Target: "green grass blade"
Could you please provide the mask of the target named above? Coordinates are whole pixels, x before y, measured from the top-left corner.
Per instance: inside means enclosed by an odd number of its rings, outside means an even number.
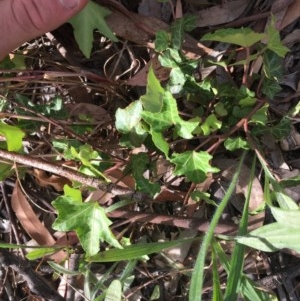
[[[227,283],[225,294],[225,301],[232,301],[237,300],[238,296],[238,289],[241,279],[243,268],[244,262],[244,258],[245,246],[241,244],[236,243],[233,251]],[[250,180],[248,185],[247,194],[243,211],[243,214],[240,222],[239,233],[240,236],[247,234],[248,216],[248,210],[251,196],[251,192],[253,184],[255,167],[256,161],[256,157],[254,157],[251,170],[250,176]]]
[[[88,261],[93,262],[111,262],[128,260],[137,259],[141,258],[146,255],[159,252],[164,249],[172,247],[198,239],[199,238],[192,238],[190,239],[182,239],[174,241],[166,242],[143,243],[134,245],[126,246],[122,249],[111,249],[97,254],[88,258]]]
[[[214,249],[212,249],[212,258],[213,276],[213,301],[223,301],[223,299],[220,282],[218,268],[217,261],[217,257]]]
[[[189,301],[202,301],[202,292],[204,276],[204,271],[205,259],[207,251],[214,235],[214,231],[221,216],[235,188],[241,169],[246,153],[244,152],[242,156],[236,171],[233,176],[232,181],[222,201],[218,207],[212,219],[211,224],[209,228],[204,237],[196,262],[194,270],[192,275],[190,288],[189,295]]]
[[[246,275],[242,274],[241,279],[240,287],[239,289],[245,298],[245,300],[256,301],[275,301],[278,299],[274,299],[274,296],[268,293],[261,290],[253,280],[249,279]],[[220,261],[227,274],[229,274],[230,268],[230,263],[225,253],[218,242],[214,241],[213,242],[212,246]]]

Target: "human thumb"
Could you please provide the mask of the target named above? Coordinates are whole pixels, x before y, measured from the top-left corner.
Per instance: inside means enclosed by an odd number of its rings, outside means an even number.
[[[58,27],[82,9],[89,0],[0,0],[0,61],[8,53],[23,43]]]

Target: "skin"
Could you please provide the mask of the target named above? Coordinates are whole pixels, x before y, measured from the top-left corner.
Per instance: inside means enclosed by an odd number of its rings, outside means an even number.
[[[88,0],[0,0],[0,60],[2,60],[8,53],[24,43],[58,27],[64,23],[83,8],[87,4]]]

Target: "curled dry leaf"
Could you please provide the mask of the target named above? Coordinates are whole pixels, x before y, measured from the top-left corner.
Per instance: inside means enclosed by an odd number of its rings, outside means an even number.
[[[111,120],[111,118],[107,111],[101,107],[100,106],[88,103],[78,103],[74,105],[70,105],[67,107],[70,111],[70,116],[79,120],[81,119],[80,116],[86,116],[91,118],[95,121],[107,121]]]
[[[41,246],[51,246],[55,245],[55,240],[45,226],[41,222],[36,215],[24,194],[17,180],[12,194],[11,201],[12,208],[16,215],[19,221],[29,236],[33,239]],[[64,261],[66,255],[62,250],[57,253],[53,254],[50,258],[58,262]]]
[[[147,84],[147,78],[150,66],[153,68],[155,75],[160,81],[164,81],[168,79],[170,74],[170,69],[168,68],[162,67],[159,61],[158,62],[158,57],[159,56],[155,55],[149,61],[138,73],[126,81],[127,86],[128,85],[135,86],[146,86]]]
[[[63,191],[63,189],[64,185],[69,184],[67,185],[71,186],[71,181],[63,177],[58,176],[53,174],[49,176],[47,174],[45,171],[38,169],[34,169],[33,172],[33,174],[36,178],[37,183],[41,186],[44,187],[51,186],[57,191]]]

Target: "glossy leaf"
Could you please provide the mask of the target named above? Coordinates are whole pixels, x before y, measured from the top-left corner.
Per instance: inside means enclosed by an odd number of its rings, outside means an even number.
[[[128,106],[124,109],[119,108],[116,112],[116,127],[119,132],[124,134],[121,139],[121,143],[129,147],[138,147],[146,139],[147,133],[143,127],[141,123],[141,115],[143,108],[141,101],[135,101]]]
[[[213,157],[206,152],[202,152],[188,151],[181,154],[173,154],[172,159],[171,157],[171,162],[175,164],[176,166],[174,173],[176,175],[183,175],[187,177],[191,181],[195,183],[200,183],[204,181],[207,177],[207,173],[211,172],[214,173],[219,171],[219,169],[211,166],[209,162]]]
[[[121,246],[112,233],[109,227],[111,222],[106,216],[104,209],[99,206],[97,202],[90,201],[85,203],[81,202],[77,199],[73,198],[70,192],[70,187],[67,192],[65,187],[65,195],[59,197],[54,201],[52,203],[58,213],[58,217],[53,224],[53,229],[60,231],[76,231],[83,248],[88,256],[91,256],[95,254],[99,251],[99,245],[100,241],[105,241],[117,248],[121,248]]]

